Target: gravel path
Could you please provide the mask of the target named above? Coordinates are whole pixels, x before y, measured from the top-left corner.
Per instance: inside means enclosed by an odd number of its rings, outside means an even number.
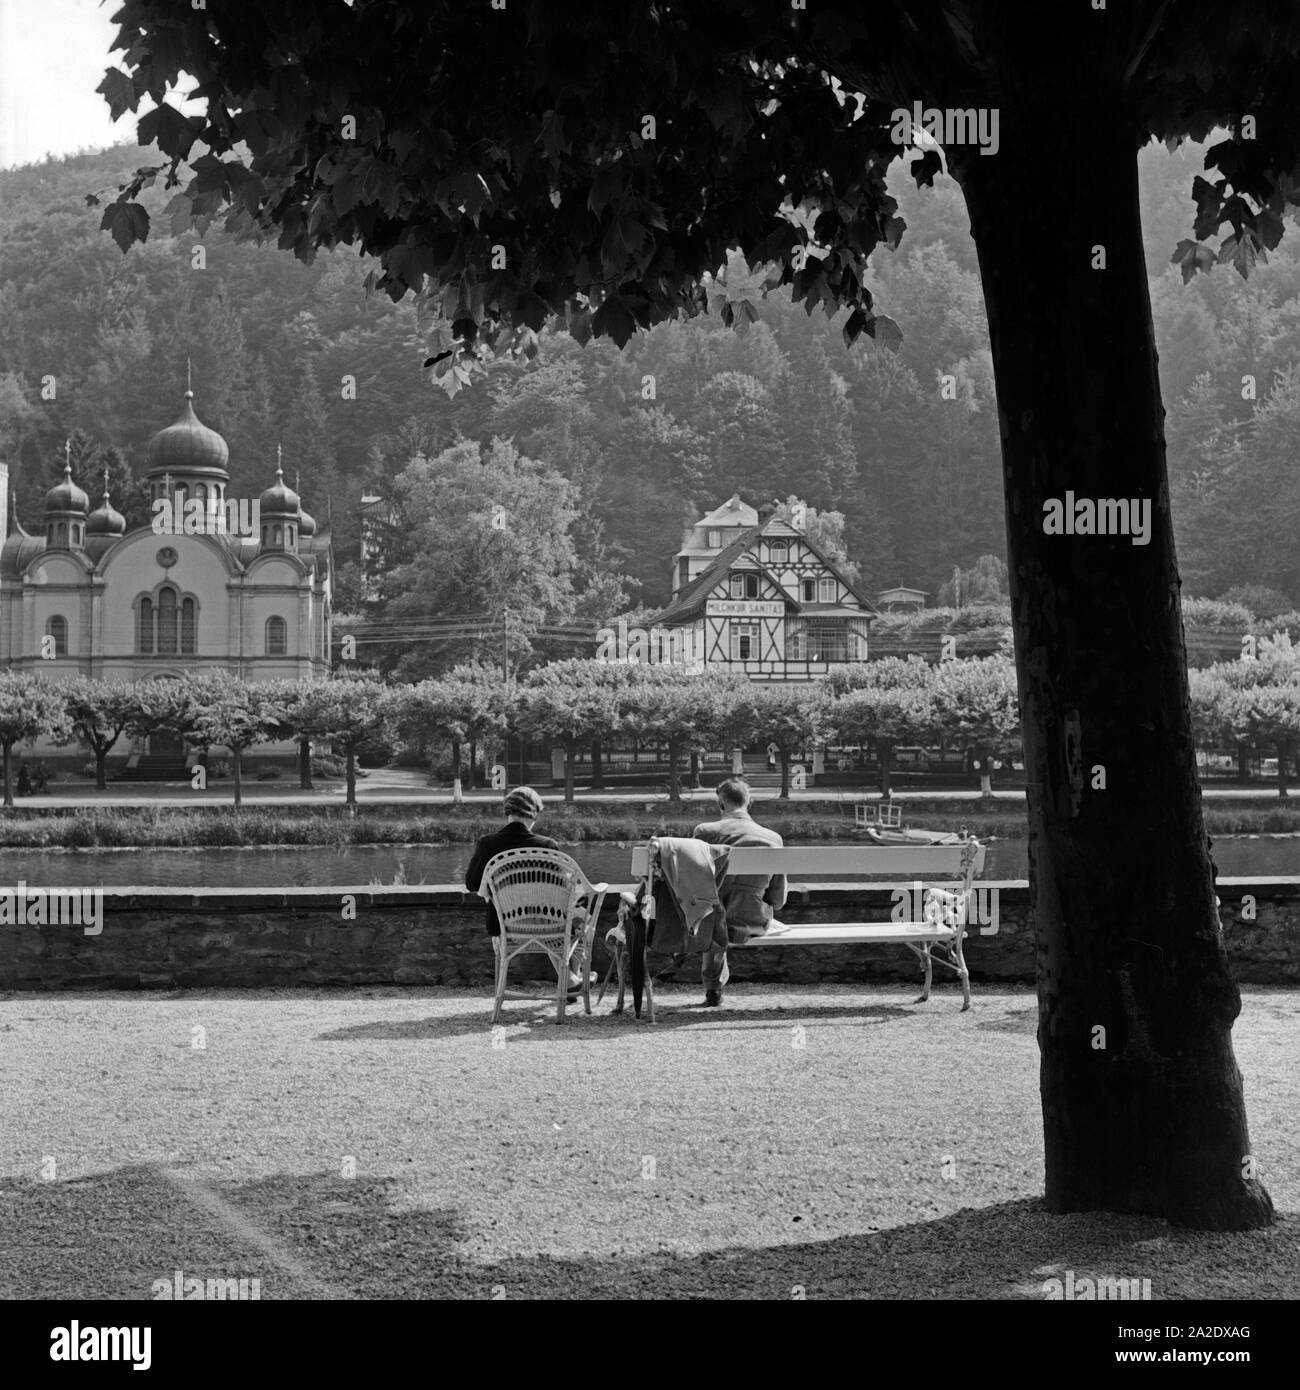
[[[1040,1203],[1042,1161],[1033,991],[977,989],[975,1010],[963,1016],[951,989],[915,1006],[913,988],[751,987],[729,991],[726,1010],[700,1010],[695,985],[663,986],[658,1026],[598,1013],[555,1028],[546,1002],[512,1002],[495,1038],[485,997],[441,989],[5,996],[0,1010],[0,1090],[9,1122],[0,1127],[0,1297],[143,1297],[179,1269],[189,1278],[257,1277],[262,1298],[577,1297],[1042,1298],[1045,1279],[1073,1274],[1151,1279],[1152,1298],[1292,1297],[1300,1271],[1300,1080],[1295,1071],[1300,992],[1250,988],[1234,1035],[1262,1175],[1283,1218],[1271,1231],[1229,1236],[1175,1231],[1159,1220],[1045,1214]]]

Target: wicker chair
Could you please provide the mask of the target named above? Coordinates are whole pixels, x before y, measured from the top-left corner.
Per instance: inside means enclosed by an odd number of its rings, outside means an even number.
[[[486,867],[480,892],[495,905],[502,933],[496,940],[496,985],[492,1023],[499,1022],[510,960],[522,954],[541,952],[549,957],[557,972],[557,1023],[564,1023],[569,970],[576,955],[582,966],[582,990],[586,1014],[591,1014],[589,962],[594,934],[609,884],[591,884],[572,857],[555,850],[524,848],[504,851],[492,858]]]

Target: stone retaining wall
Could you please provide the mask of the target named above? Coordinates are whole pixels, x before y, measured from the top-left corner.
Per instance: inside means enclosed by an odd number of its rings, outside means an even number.
[[[494,965],[484,929],[482,901],[461,889],[420,887],[256,890],[104,889],[102,930],[90,936],[79,926],[0,925],[0,989],[23,990],[420,984],[490,988]],[[1300,882],[1261,878],[1221,880],[1218,888],[1230,958],[1238,981],[1279,985],[1300,983]],[[918,963],[902,946],[736,950],[730,955],[733,980],[800,983],[919,978]],[[966,955],[975,981],[1033,982],[1035,954],[1026,883],[981,881],[978,887],[997,890],[997,932],[974,928],[967,941]],[[816,888],[793,897],[781,917],[789,922],[888,920],[897,898],[889,887]],[[605,973],[604,932],[613,923],[616,898],[611,892],[597,937],[595,968]],[[512,967],[523,978],[545,979],[550,968],[542,957],[529,957]],[[949,982],[952,973],[936,968],[936,983]],[[679,978],[695,975],[694,962],[688,962]]]

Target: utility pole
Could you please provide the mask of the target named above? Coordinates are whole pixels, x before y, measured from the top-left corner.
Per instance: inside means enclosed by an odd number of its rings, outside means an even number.
[[[510,687],[509,648],[509,632],[508,628],[509,608],[503,605],[502,614],[502,649],[503,689],[508,703]],[[522,733],[520,736],[520,772],[519,785],[526,783],[526,771],[525,752]],[[507,726],[505,738],[505,752],[503,763],[507,770],[507,782],[509,779],[509,766],[508,747],[509,731]]]

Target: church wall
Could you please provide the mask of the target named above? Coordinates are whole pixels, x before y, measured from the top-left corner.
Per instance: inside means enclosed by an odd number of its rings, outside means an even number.
[[[259,558],[250,568],[245,596],[241,639],[243,648],[258,678],[299,678],[310,674],[309,663],[312,656],[310,617],[310,579],[304,575],[299,561],[288,557],[268,556]],[[286,626],[286,652],[273,657],[267,650],[267,622],[273,617],[282,617]]]
[[[136,654],[136,599],[143,594],[153,594],[165,583],[170,583],[183,595],[193,595],[197,604],[196,656],[226,656],[226,616],[230,601],[228,589],[230,570],[216,543],[203,537],[160,537],[145,529],[126,538],[104,561],[101,619],[100,652],[105,660]],[[169,568],[158,563],[157,555],[167,546],[177,552],[177,563]],[[141,658],[142,671],[162,662],[176,658]]]

